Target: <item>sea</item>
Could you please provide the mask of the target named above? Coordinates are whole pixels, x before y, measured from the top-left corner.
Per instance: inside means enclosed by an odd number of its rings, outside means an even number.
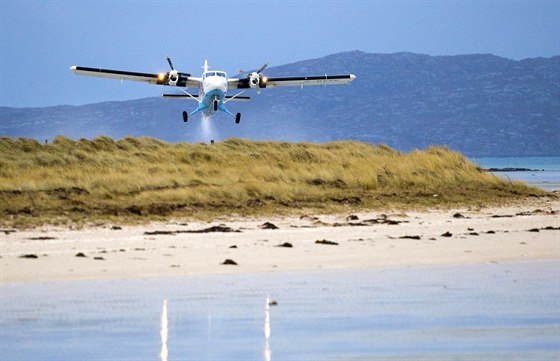
[[[555,191],[560,191],[560,154],[559,156],[539,157],[476,157],[470,158],[473,162],[477,164],[482,168],[487,169],[494,168],[499,169],[514,168],[529,169],[529,171],[506,171],[492,172],[497,176],[510,181],[521,181],[527,183],[528,185],[540,188],[550,192]]]
[[[559,360],[560,353],[560,260],[461,265],[265,273],[255,274],[198,276],[109,281],[81,281],[7,285],[1,287],[0,359],[13,361],[46,360],[160,360],[265,360],[517,360]]]

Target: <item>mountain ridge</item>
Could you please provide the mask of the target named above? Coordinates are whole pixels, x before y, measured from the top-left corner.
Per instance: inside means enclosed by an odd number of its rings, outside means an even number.
[[[560,56],[514,60],[490,54],[479,54],[434,56],[404,52],[389,54],[375,54],[354,50],[267,68],[268,76],[313,75],[324,73],[354,73],[358,78],[348,86],[264,89],[260,95],[247,92],[252,98],[250,104],[230,103],[230,110],[243,113],[241,124],[236,126],[231,118],[223,114],[214,115],[209,128],[200,117],[193,117],[186,126],[181,120],[181,111],[195,108],[194,102],[163,100],[157,97],[125,101],[113,101],[75,106],[69,105],[35,108],[17,108],[1,107],[0,136],[35,138],[42,141],[60,134],[72,138],[92,138],[98,135],[106,135],[116,138],[131,136],[150,136],[173,142],[182,141],[195,142],[234,137],[268,140],[325,142],[337,140],[356,140],[371,143],[383,143],[403,151],[435,145],[444,145],[469,155],[484,156],[532,156],[560,154]]]

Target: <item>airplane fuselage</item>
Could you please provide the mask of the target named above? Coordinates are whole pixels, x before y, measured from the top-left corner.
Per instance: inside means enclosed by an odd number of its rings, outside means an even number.
[[[197,110],[208,116],[220,110],[232,115],[225,107],[224,100],[228,89],[227,74],[221,71],[208,71],[203,73],[202,80],[199,91],[199,96],[200,102]]]

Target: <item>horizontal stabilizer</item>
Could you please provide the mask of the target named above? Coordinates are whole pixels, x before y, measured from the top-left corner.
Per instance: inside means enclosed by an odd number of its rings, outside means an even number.
[[[184,94],[162,94],[161,97],[165,99],[189,99],[196,100],[197,97],[198,99],[198,95],[194,94],[191,96]],[[225,99],[229,101],[249,101],[251,97],[237,96],[225,96]]]
[[[192,97],[184,94],[162,94],[161,97],[165,99],[191,99],[199,97],[197,96],[199,95],[193,94]]]
[[[229,101],[249,101],[250,99],[250,97],[246,96],[225,96],[225,99]]]

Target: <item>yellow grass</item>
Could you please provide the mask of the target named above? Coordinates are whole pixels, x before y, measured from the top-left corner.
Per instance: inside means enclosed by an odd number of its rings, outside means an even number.
[[[532,196],[543,196],[544,192],[517,182],[505,182],[483,171],[460,154],[439,146],[407,153],[397,152],[384,145],[378,146],[355,142],[340,142],[325,144],[262,142],[232,139],[212,145],[179,143],[172,144],[149,138],[127,138],[117,141],[107,137],[75,141],[58,136],[52,144],[43,145],[33,140],[0,138],[0,225],[24,227],[46,223],[138,222],[174,218],[206,218],[232,215],[293,214],[308,212],[326,213],[353,210],[486,204]]]

